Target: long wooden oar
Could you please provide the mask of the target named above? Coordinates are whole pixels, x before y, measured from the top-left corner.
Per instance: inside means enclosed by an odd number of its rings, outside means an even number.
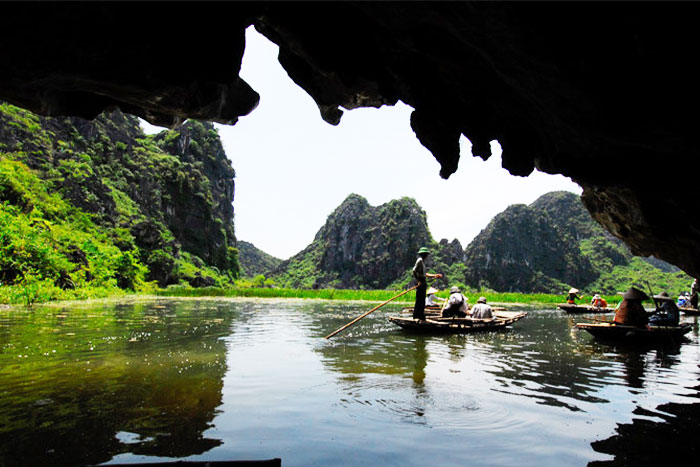
[[[645,281],[649,290],[651,295],[651,299],[653,300],[655,306],[655,310],[652,314],[656,313],[660,311],[660,308],[658,303],[656,299],[648,281]]]
[[[391,298],[377,306],[345,325],[338,329],[332,333],[325,337],[326,340],[354,324],[361,319],[383,306],[397,298],[419,287],[417,285]]]
[[[441,318],[443,314],[446,307],[449,302],[449,297],[447,298],[443,304],[440,313]]]

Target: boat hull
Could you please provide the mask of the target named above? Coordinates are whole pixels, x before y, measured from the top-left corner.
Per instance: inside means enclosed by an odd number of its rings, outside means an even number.
[[[684,314],[691,315],[700,315],[700,310],[695,308],[689,307],[679,307],[679,311],[683,312]]]
[[[596,307],[588,305],[562,304],[558,304],[557,307],[563,310],[568,313],[610,313],[615,311],[614,308],[606,307]]]
[[[407,317],[393,316],[388,317],[388,320],[404,329],[417,332],[436,334],[465,334],[470,333],[501,330],[505,328],[516,321],[524,317],[528,314],[524,312],[516,313],[496,313],[494,318],[490,319],[456,318],[444,318],[427,316],[427,320],[419,320]]]
[[[691,324],[683,323],[678,326],[649,326],[642,328],[611,323],[576,323],[577,329],[582,329],[588,332],[596,338],[622,342],[647,342],[670,341],[680,341],[692,328]]]

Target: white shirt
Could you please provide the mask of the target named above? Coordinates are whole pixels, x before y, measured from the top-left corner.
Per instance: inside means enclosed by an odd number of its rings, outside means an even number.
[[[487,304],[481,303],[477,303],[472,309],[472,317],[482,319],[493,318],[491,306]]]
[[[447,306],[450,307],[457,304],[461,301],[461,305],[459,307],[459,311],[466,312],[467,310],[467,300],[461,293],[457,292],[450,295],[449,302]]]
[[[445,299],[438,297],[434,294],[429,294],[427,297],[426,302],[426,306],[434,306],[438,304],[437,301],[445,301]]]

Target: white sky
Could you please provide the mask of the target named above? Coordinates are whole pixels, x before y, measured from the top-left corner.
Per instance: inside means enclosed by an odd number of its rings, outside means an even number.
[[[410,107],[400,102],[392,107],[357,109],[345,112],[338,127],[323,122],[314,100],[290,79],[277,60],[278,47],[249,27],[246,36],[247,44],[240,75],[261,96],[259,106],[233,126],[216,124],[226,152],[236,172],[236,186],[234,204],[236,236],[281,259],[289,258],[310,244],[330,213],[352,192],[364,196],[373,207],[404,196],[413,197],[427,214],[428,225],[435,240],[457,238],[465,248],[494,216],[513,204],[528,204],[547,192],[563,189],[581,195],[581,188],[566,177],[534,172],[528,177],[514,177],[501,167],[500,148],[497,142],[492,142],[492,155],[487,162],[471,156],[470,142],[462,136],[459,169],[447,181],[439,177],[439,163],[418,141],[410,126]],[[147,132],[163,130],[141,121]]]

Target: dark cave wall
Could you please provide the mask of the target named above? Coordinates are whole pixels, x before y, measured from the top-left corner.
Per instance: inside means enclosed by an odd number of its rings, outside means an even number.
[[[700,274],[700,231],[690,186],[665,180],[681,172],[691,179],[698,166],[694,111],[699,102],[692,65],[697,43],[695,19],[700,7],[695,3],[525,2],[417,2],[267,3],[263,2],[161,3],[121,3],[4,4],[5,27],[0,41],[0,98],[45,115],[75,115],[89,118],[114,105],[156,124],[174,126],[189,117],[231,124],[255,109],[260,96],[238,76],[247,28],[251,24],[280,46],[279,59],[293,80],[317,101],[322,119],[337,125],[344,109],[395,104],[399,99],[415,109],[410,122],[417,137],[437,158],[444,178],[459,168],[459,136],[463,134],[473,142],[473,155],[490,157],[489,141],[498,140],[503,148],[503,166],[515,175],[526,176],[535,169],[570,177],[584,188],[583,201],[596,220],[639,254],[654,255],[679,266],[692,275]],[[669,228],[671,217],[686,219]]]

